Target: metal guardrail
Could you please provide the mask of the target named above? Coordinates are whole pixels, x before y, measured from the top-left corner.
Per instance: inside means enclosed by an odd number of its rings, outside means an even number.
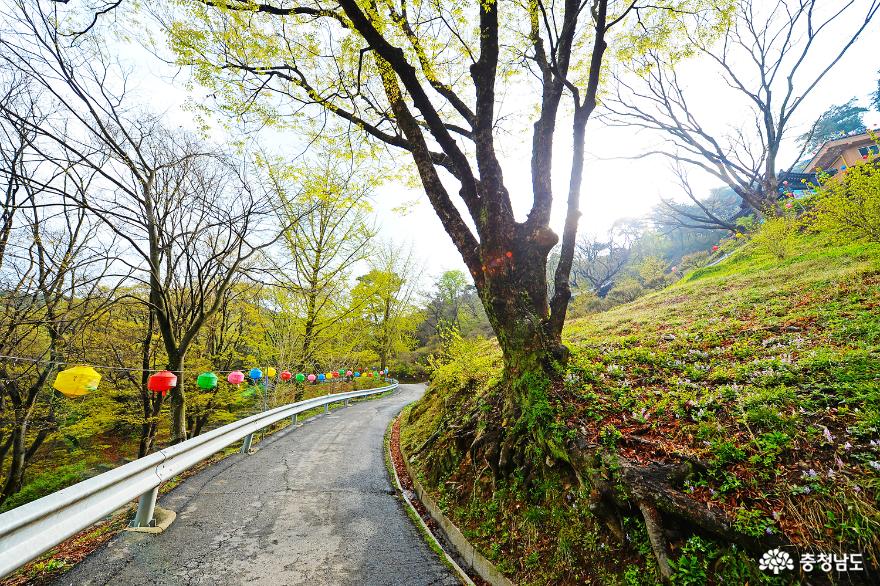
[[[139,527],[152,525],[158,489],[161,484],[238,440],[244,439],[241,452],[248,453],[254,433],[288,417],[295,423],[298,414],[323,405],[327,413],[330,404],[393,390],[398,387],[398,381],[391,379],[391,384],[384,387],[326,395],[282,406],[233,422],[28,503],[0,515],[0,578],[6,575],[128,503],[139,497],[139,506],[131,526]]]

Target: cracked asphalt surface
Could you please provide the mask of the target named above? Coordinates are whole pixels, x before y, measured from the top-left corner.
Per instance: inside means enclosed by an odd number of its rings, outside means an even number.
[[[389,422],[401,408],[424,393],[424,385],[403,385],[388,397],[353,404],[279,432],[258,444],[256,454],[233,455],[186,480],[158,501],[160,506],[177,512],[177,518],[163,534],[120,533],[62,577],[54,584],[226,584],[455,585],[460,583],[431,550],[406,515],[391,486],[384,463],[383,434]]]

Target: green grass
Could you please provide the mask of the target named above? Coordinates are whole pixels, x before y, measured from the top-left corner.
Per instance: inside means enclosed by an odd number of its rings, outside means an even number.
[[[748,242],[717,266],[698,269],[670,287],[609,311],[569,322],[563,336],[573,353],[564,387],[551,401],[555,422],[599,445],[614,445],[621,455],[645,461],[685,455],[708,463],[708,470],[690,479],[683,490],[727,515],[738,530],[750,535],[782,534],[799,548],[838,552],[863,551],[876,567],[880,554],[880,415],[880,244],[833,244],[820,235],[797,234],[784,260]],[[441,503],[490,559],[501,560],[519,583],[578,583],[630,583],[637,575],[652,581],[654,561],[633,542],[619,546],[586,515],[576,515],[570,510],[578,488],[555,485],[552,478],[539,496],[515,485],[495,487],[492,499],[476,498],[487,479],[453,442],[439,440],[416,461]],[[473,365],[499,367],[500,353],[491,343],[463,344],[435,376],[435,387],[413,410],[401,437],[407,450],[417,449],[445,418],[474,414],[474,405],[491,393],[492,375],[466,374]],[[713,566],[704,566],[693,553],[677,551],[680,583],[698,583],[706,572],[710,581],[751,572],[742,555],[721,544],[690,543],[692,550],[709,547]],[[568,527],[579,522],[579,535],[594,535],[591,543],[569,544]],[[612,554],[615,564],[602,564],[592,559]],[[645,440],[638,443],[619,441],[632,435]],[[536,551],[543,562],[530,564]]]

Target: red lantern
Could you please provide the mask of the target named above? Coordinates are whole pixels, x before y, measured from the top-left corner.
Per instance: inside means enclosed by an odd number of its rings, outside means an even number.
[[[166,370],[164,370],[151,375],[148,379],[147,388],[152,392],[160,394],[164,396],[171,388],[176,387],[177,381],[177,376],[171,372]]]
[[[283,381],[288,381],[292,378],[292,374],[289,370],[285,370],[281,372],[280,376]]]
[[[333,371],[332,373],[332,377],[334,378],[338,378],[339,376],[339,375],[338,371]]]
[[[719,250],[718,249],[720,248],[716,245],[712,246],[712,252]]]
[[[368,377],[372,377],[373,376],[372,372],[367,372],[366,376]]]

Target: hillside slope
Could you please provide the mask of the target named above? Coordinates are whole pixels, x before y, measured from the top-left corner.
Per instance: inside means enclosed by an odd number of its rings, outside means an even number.
[[[816,236],[800,236],[794,254],[781,261],[753,244],[746,245],[718,265],[695,271],[673,286],[624,306],[569,323],[564,334],[573,354],[565,385],[548,390],[546,406],[553,418],[548,430],[584,452],[574,459],[574,474],[558,467],[539,481],[521,477],[493,487],[484,462],[471,462],[469,445],[485,426],[504,424],[492,418],[498,403],[491,390],[501,359],[492,342],[454,340],[437,366],[428,395],[404,414],[402,444],[435,496],[478,547],[519,583],[656,583],[660,575],[643,513],[624,502],[613,512],[597,504],[596,491],[639,492],[625,483],[626,463],[643,465],[647,471],[688,464],[681,475],[663,477],[679,502],[688,503],[698,517],[689,523],[684,512],[663,527],[675,583],[756,583],[772,579],[757,569],[755,548],[787,544],[794,553],[863,553],[865,566],[877,567],[880,549],[880,246],[865,244],[833,245]],[[850,581],[871,580],[865,572],[849,572]],[[817,567],[799,579],[820,579],[823,571]]]

